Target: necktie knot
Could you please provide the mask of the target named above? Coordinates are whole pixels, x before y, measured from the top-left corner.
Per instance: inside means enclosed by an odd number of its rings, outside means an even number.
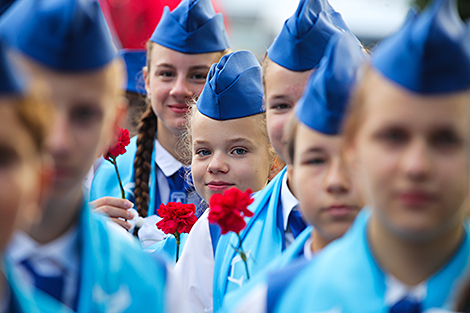
[[[294,237],[295,238],[306,228],[306,224],[302,217],[301,216],[300,212],[294,208],[289,214],[288,223],[290,230],[291,230]]]
[[[390,310],[390,313],[421,313],[421,304],[418,302],[411,299],[407,297],[406,297],[401,300],[393,305]]]

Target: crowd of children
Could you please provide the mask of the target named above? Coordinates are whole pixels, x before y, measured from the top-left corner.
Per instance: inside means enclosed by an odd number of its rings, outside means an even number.
[[[469,237],[470,151],[470,28],[458,16],[456,0],[432,0],[422,12],[411,11],[401,29],[381,42],[371,51],[366,51],[328,0],[300,0],[296,12],[287,20],[261,62],[249,51],[231,51],[222,13],[216,13],[211,0],[184,0],[154,12],[163,12],[142,51],[119,48],[119,38],[113,37],[119,19],[111,14],[106,0],[11,0],[0,3],[0,212],[3,217],[0,223],[0,312],[257,312],[379,312],[402,313],[470,312],[470,241]],[[177,230],[174,236],[161,226],[165,219],[160,210],[169,203],[189,205],[197,221],[187,234]],[[125,153],[113,164],[105,160],[118,128],[126,123],[130,104],[139,121]],[[184,223],[186,217],[177,216],[169,223]],[[213,222],[225,214],[225,224]]]

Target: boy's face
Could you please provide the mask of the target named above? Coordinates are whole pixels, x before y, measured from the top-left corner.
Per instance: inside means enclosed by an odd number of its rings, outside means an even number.
[[[51,132],[46,141],[47,149],[54,161],[52,198],[64,195],[81,187],[82,181],[97,157],[101,155],[109,145],[116,127],[118,119],[123,117],[126,107],[115,102],[121,101],[115,92],[115,84],[119,84],[119,79],[113,76],[121,74],[114,72],[112,65],[100,70],[79,74],[70,74],[54,72],[41,68],[38,75],[47,81],[50,86],[52,99],[55,111],[55,116],[51,121],[52,125]]]
[[[311,71],[299,72],[295,72],[287,69],[269,60],[264,74],[265,82],[265,90],[266,112],[267,126],[270,140],[274,148],[283,161],[287,162],[286,140],[284,132],[284,127],[296,103],[300,98],[307,80]]]
[[[299,122],[297,129],[293,164],[291,169],[292,185],[305,218],[327,242],[341,237],[347,230],[355,218],[362,206],[358,191],[343,157],[341,136],[328,136],[313,130]]]
[[[0,213],[2,217],[0,220],[0,251],[4,248],[10,237],[14,229],[18,227],[27,228],[38,217],[39,210],[38,210],[42,185],[42,160],[30,133],[23,125],[18,116],[14,108],[13,99],[0,98]]]

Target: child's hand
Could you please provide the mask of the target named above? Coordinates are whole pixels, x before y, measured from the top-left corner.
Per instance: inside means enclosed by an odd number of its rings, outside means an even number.
[[[89,203],[96,209],[93,211],[103,213],[107,215],[116,223],[127,230],[131,228],[131,224],[124,220],[129,220],[133,219],[134,213],[127,211],[134,206],[133,203],[128,200],[118,198],[110,197],[104,197],[91,202]]]

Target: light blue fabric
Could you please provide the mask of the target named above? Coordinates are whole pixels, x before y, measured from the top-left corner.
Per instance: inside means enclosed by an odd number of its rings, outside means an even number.
[[[26,286],[23,282],[21,277],[9,261],[4,261],[1,267],[2,267],[6,277],[6,282],[10,290],[10,313],[18,313],[22,312],[27,313],[70,313],[74,312],[53,298],[30,286]]]
[[[341,313],[350,313],[355,312],[370,313],[389,312],[389,308],[384,303],[384,297],[386,289],[384,273],[378,265],[371,252],[367,237],[367,225],[370,215],[370,210],[365,208],[359,214],[350,230],[340,239],[332,243],[327,247],[308,265],[298,272],[278,301],[275,312],[324,312],[335,309],[341,309]],[[466,229],[464,239],[458,251],[448,263],[429,279],[427,283],[427,295],[422,304],[423,311],[430,308],[447,307],[468,270],[470,243],[468,229]]]
[[[216,14],[212,5],[211,0],[184,0],[171,12],[166,6],[161,18],[150,39],[152,41],[163,46],[183,53],[194,54],[222,51],[229,48],[230,44],[228,36],[225,29],[223,17],[221,13]]]
[[[304,257],[304,248],[306,243],[309,239],[313,230],[313,226],[307,226],[289,247],[280,255],[273,260],[262,270],[258,273],[242,288],[229,293],[224,297],[222,308],[217,312],[219,313],[232,312],[245,298],[253,289],[261,284],[267,284],[267,276],[270,272],[281,269],[288,265],[293,261]]]
[[[170,235],[164,240],[156,243],[144,249],[147,252],[151,252],[152,255],[157,254],[157,255],[164,254],[168,260],[171,260],[173,265],[177,264],[176,263],[176,240],[174,236]],[[179,259],[180,257],[188,237],[188,233],[182,233],[180,236],[180,240]]]
[[[285,249],[285,242],[282,218],[281,188],[284,175],[286,175],[286,168],[284,168],[265,188],[254,195],[254,201],[248,208],[255,214],[252,218],[248,220],[246,228],[240,233],[243,243],[243,249],[248,255],[248,266],[250,275],[254,276]],[[221,306],[224,298],[226,294],[241,287],[237,280],[243,285],[247,283],[245,269],[243,261],[239,260],[239,256],[232,246],[238,246],[238,236],[231,232],[220,237],[215,254],[214,261],[214,275],[213,290],[214,304],[213,308],[215,313]]]
[[[116,52],[108,26],[97,1],[83,0],[21,0],[14,3],[4,14],[0,19],[0,35],[13,47],[45,66],[59,71],[72,72],[88,71],[99,69],[108,64],[115,58]]]
[[[78,312],[109,312],[114,308],[119,308],[124,312],[165,312],[165,288],[167,272],[166,265],[157,259],[153,259],[143,251],[137,241],[131,242],[125,235],[108,226],[106,217],[91,212],[87,204],[82,209],[79,223],[80,263],[80,293],[78,305]]]
[[[420,94],[429,94],[457,92],[470,88],[470,27],[465,25],[459,16],[457,10],[456,0],[434,0],[425,11],[418,15],[411,13],[405,25],[395,34],[384,40],[374,49],[372,61],[374,67],[387,78],[407,89]]]

